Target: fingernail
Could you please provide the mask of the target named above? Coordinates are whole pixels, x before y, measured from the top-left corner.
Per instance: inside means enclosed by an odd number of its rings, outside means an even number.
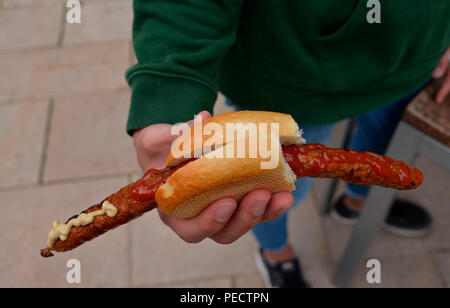
[[[261,199],[257,199],[254,204],[252,210],[254,215],[257,216],[262,216],[264,213],[267,206],[267,203],[270,198],[263,198]]]
[[[283,215],[285,212],[289,210],[289,208],[282,208],[278,210],[276,214],[279,216]]]
[[[229,219],[233,213],[235,209],[235,205],[232,203],[227,203],[220,206],[220,207],[216,213],[216,221],[219,222],[223,222]]]

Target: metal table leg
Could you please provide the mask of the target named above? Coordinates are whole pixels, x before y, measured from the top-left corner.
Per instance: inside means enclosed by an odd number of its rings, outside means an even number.
[[[383,224],[395,195],[395,190],[378,187],[373,187],[370,192],[363,209],[358,223],[353,232],[346,249],[337,266],[333,280],[336,286],[340,287],[344,287],[348,286],[355,271],[360,264],[371,242],[377,231]],[[409,163],[413,161],[420,146],[423,140],[423,135],[419,134],[417,130],[402,121],[397,129],[389,147],[386,155]]]

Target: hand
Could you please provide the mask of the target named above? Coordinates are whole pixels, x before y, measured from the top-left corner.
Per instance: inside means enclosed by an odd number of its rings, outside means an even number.
[[[266,190],[260,189],[249,193],[237,204],[236,200],[229,198],[225,198],[214,202],[197,217],[190,219],[180,219],[168,216],[159,209],[160,219],[167,225],[181,238],[189,243],[197,243],[208,237],[221,244],[228,244],[234,242],[250,230],[257,224],[273,220],[279,217],[293,205],[294,199],[291,193],[285,192],[273,194]],[[153,168],[159,169],[163,168],[172,143],[178,136],[171,135],[171,124],[157,124],[135,131],[133,138],[139,164],[143,171]],[[207,111],[200,114],[205,120],[211,116]]]
[[[450,71],[449,67],[450,55],[450,47],[448,50],[442,58],[437,68],[435,69],[433,73],[433,77],[437,79],[444,77],[443,83],[442,84],[436,95],[436,100],[439,104],[442,103],[450,92]]]

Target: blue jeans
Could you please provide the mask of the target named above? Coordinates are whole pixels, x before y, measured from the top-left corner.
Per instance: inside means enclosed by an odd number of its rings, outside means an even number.
[[[361,116],[357,118],[357,129],[351,141],[350,148],[360,151],[372,151],[380,154],[384,154],[404,110],[408,104],[418,93],[422,88],[407,97],[380,109]],[[284,213],[281,217],[273,221],[257,225],[252,230],[262,248],[269,251],[278,251],[283,249],[288,243],[288,234],[287,223],[288,213]],[[329,143],[334,124],[325,125],[303,126],[299,123],[300,127],[304,130],[304,137],[308,143],[320,143],[325,145]],[[295,200],[295,206],[303,201],[309,192],[313,183],[313,179],[309,178],[301,178],[295,183],[296,189],[293,193]],[[364,199],[368,195],[370,187],[351,184],[347,184],[347,195],[360,199]],[[237,111],[242,109],[235,105],[231,101],[227,100],[227,105],[234,106]]]

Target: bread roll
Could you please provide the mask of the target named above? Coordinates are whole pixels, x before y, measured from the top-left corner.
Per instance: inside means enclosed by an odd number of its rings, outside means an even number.
[[[209,118],[201,122],[197,127],[201,130],[200,134],[194,134],[194,127],[175,140],[171,149],[177,149],[178,155],[173,155],[176,151],[171,151],[166,161],[166,167],[175,166],[193,156],[194,152],[200,150],[211,136],[206,134],[204,128],[211,123],[218,125],[226,134],[227,124],[236,124],[241,123],[245,125],[252,124],[259,126],[259,124],[268,124],[268,129],[267,133],[271,134],[270,123],[279,123],[279,133],[281,145],[302,144],[306,142],[302,137],[302,132],[291,115],[273,112],[259,111],[241,111],[222,114]],[[212,147],[212,150],[223,145],[227,140]]]
[[[246,134],[244,139],[235,139],[232,143],[219,144],[210,152],[205,154],[200,158],[189,163],[174,173],[163,186],[159,188],[156,194],[156,198],[159,208],[168,215],[180,218],[191,218],[196,216],[214,201],[226,197],[230,197],[240,201],[249,191],[263,188],[272,192],[293,191],[296,177],[284,158],[281,145],[304,143],[297,125],[290,115],[268,112],[256,112],[244,111],[221,115],[207,120],[203,124],[214,122],[224,127],[226,123],[279,123],[279,129],[280,135],[275,135],[270,131],[266,133],[258,131],[257,137]],[[270,157],[258,147],[263,138],[270,151]],[[168,165],[175,164],[185,159],[172,156],[168,157]],[[239,158],[237,149],[245,149],[245,157]],[[184,134],[178,139],[186,141]],[[250,151],[255,148],[259,150],[255,153]]]

